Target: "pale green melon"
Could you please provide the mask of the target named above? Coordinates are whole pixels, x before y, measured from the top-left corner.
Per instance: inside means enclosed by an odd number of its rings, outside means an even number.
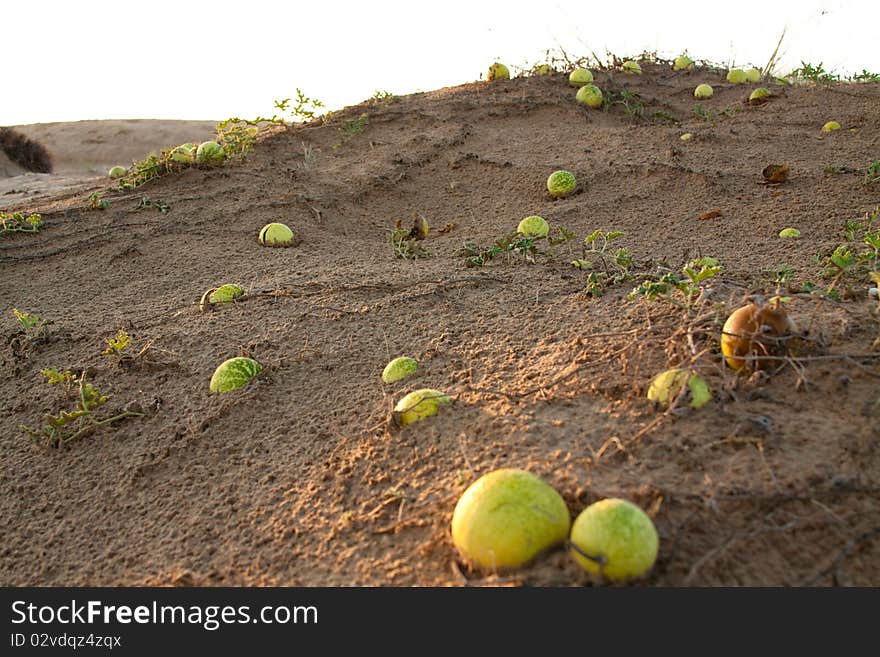
[[[487,570],[515,568],[525,565],[546,550],[565,541],[570,528],[570,517],[567,506],[558,492],[538,476],[523,470],[507,468],[487,473],[470,485],[461,496],[454,510],[451,526],[453,543],[465,561],[475,567]]]
[[[698,409],[710,401],[712,396],[707,384],[701,376],[693,375],[682,369],[670,369],[656,375],[652,381],[647,392],[647,398],[659,406],[668,407],[677,399],[682,390],[683,386],[688,385],[688,405],[694,409]]]
[[[673,70],[676,71],[691,70],[694,68],[694,64],[693,60],[685,55],[681,55],[674,60],[673,65]]]
[[[535,215],[524,218],[518,225],[517,232],[527,237],[547,237],[549,230],[549,225],[542,217]]]
[[[575,176],[571,173],[565,170],[560,170],[553,173],[549,176],[546,184],[549,193],[556,198],[563,198],[570,195],[576,190],[577,184]]]
[[[199,309],[203,312],[209,307],[214,304],[225,303],[231,302],[243,296],[244,290],[240,286],[233,284],[225,284],[219,287],[211,289],[205,292],[202,296],[199,305]]]
[[[769,98],[771,94],[769,90],[763,87],[759,87],[752,91],[750,95],[748,100],[749,104],[754,105],[758,105],[766,102]]]
[[[607,498],[594,503],[583,510],[572,525],[570,539],[572,546],[572,555],[577,563],[590,574],[612,582],[619,582],[641,577],[648,573],[656,561],[659,547],[659,538],[652,520],[641,508],[626,500],[615,498]]]
[[[197,146],[193,143],[185,143],[176,147],[169,153],[169,157],[172,161],[183,164],[192,164],[196,158]]]
[[[244,386],[254,377],[262,371],[262,366],[255,360],[244,357],[234,357],[225,361],[218,366],[211,378],[209,388],[212,393],[223,393],[235,390]]]
[[[603,97],[602,91],[595,85],[591,84],[586,84],[580,88],[576,94],[576,101],[580,103],[588,106],[594,109],[598,108],[602,105]]]
[[[708,99],[712,98],[714,92],[711,86],[705,83],[702,83],[696,87],[694,93],[694,97],[698,99]]]
[[[391,383],[404,378],[415,372],[418,367],[418,362],[413,358],[404,356],[400,356],[390,361],[385,367],[382,374],[382,380],[386,383]]]
[[[196,151],[195,158],[197,163],[213,165],[222,163],[225,158],[225,153],[221,145],[214,141],[208,141],[200,144]]]
[[[739,84],[743,83],[747,81],[747,77],[745,72],[741,69],[732,69],[727,73],[726,80],[731,83],[735,84]]]
[[[260,232],[258,238],[260,243],[265,246],[280,247],[292,246],[294,242],[294,232],[287,226],[281,223],[273,222],[263,227]]]
[[[399,400],[394,409],[394,417],[397,423],[402,427],[436,414],[440,405],[452,403],[452,399],[439,390],[425,388],[411,392]]]
[[[489,68],[487,74],[487,80],[491,81],[503,79],[509,79],[510,77],[509,69],[503,64],[499,62],[495,62]]]
[[[592,72],[583,68],[577,68],[570,73],[569,78],[569,86],[582,87],[583,85],[592,83],[594,79]]]

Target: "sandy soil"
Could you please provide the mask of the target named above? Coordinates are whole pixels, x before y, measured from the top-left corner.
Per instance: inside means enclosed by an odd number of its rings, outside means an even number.
[[[880,326],[864,270],[836,280],[839,302],[808,290],[832,284],[819,276],[823,257],[844,241],[844,222],[862,219],[880,203],[880,186],[864,184],[864,169],[879,153],[880,85],[772,86],[773,100],[756,108],[743,103],[752,87],[727,84],[719,71],[680,73],[646,64],[640,78],[603,70],[595,77],[604,91],[639,93],[645,108],[615,104],[606,113],[578,106],[563,74],[468,85],[345,109],[328,121],[272,130],[247,158],[213,169],[190,168],[126,193],[107,191],[108,210],[88,210],[87,195],[107,180],[7,207],[43,214],[41,233],[0,238],[2,317],[0,437],[0,583],[7,585],[583,585],[590,582],[562,548],[511,574],[471,572],[455,553],[448,528],[455,502],[471,481],[497,467],[521,467],[541,475],[562,494],[573,516],[603,496],[626,497],[649,511],[660,534],[660,558],[642,585],[880,585],[880,360],[875,345]],[[723,365],[718,348],[723,319],[750,295],[773,295],[772,267],[791,266],[788,311],[805,333],[790,356],[763,377],[738,375]],[[45,367],[70,368],[111,398],[99,416],[139,411],[55,450],[33,443],[20,427],[75,403],[38,374]],[[725,269],[690,311],[662,300],[628,299],[630,290],[665,264],[676,271],[697,254],[716,257]],[[530,260],[514,254],[469,268],[461,249],[468,240],[486,247],[535,212],[578,237]],[[586,274],[571,267],[585,234],[616,229],[635,260],[631,280],[609,286],[600,298],[585,296]],[[713,387],[713,401],[698,411],[660,413],[643,396],[655,372],[691,364]],[[456,398],[435,417],[399,430],[388,422],[393,405],[407,390],[440,387]],[[267,369],[242,391],[211,396],[207,383],[218,363],[236,354],[257,358]],[[429,221],[428,258],[398,259],[385,237],[397,221],[410,222],[418,212]],[[246,300],[204,314],[197,307],[203,291],[231,281],[249,290]],[[289,224],[302,239],[293,249],[261,248],[256,233],[271,220]],[[415,377],[385,386],[378,377],[389,358],[403,353],[422,362]],[[545,178],[559,167],[576,173],[580,192],[560,201],[547,197]],[[13,306],[52,321],[38,338],[24,336],[11,313]],[[693,87],[704,80],[716,87],[708,121],[694,114]],[[103,355],[104,341],[123,327],[131,335],[131,359]],[[760,171],[770,162],[790,165],[787,183],[766,185]],[[145,153],[109,152],[96,146],[95,171]],[[846,129],[824,135],[819,128],[833,117]],[[170,209],[135,208],[146,195]],[[781,240],[780,229],[800,228],[801,239]],[[361,134],[351,127],[366,113]]]

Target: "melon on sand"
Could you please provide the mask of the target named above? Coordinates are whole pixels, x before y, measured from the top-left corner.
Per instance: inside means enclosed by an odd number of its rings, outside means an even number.
[[[295,236],[293,231],[286,225],[282,223],[274,222],[263,227],[260,232],[258,238],[260,243],[265,246],[280,247],[285,247],[294,245],[295,241]]]
[[[541,216],[533,215],[523,219],[518,225],[517,232],[526,237],[547,237],[549,230],[549,225]]]
[[[244,357],[235,357],[226,360],[217,367],[210,381],[209,388],[211,393],[223,393],[236,390],[244,386],[263,369],[260,363],[253,359]]]
[[[453,400],[440,390],[426,388],[411,392],[399,400],[394,409],[393,418],[399,426],[404,427],[414,422],[424,419],[437,413],[441,405],[450,404]]]
[[[629,501],[617,498],[607,498],[590,505],[579,514],[572,526],[570,540],[572,555],[577,563],[591,575],[612,582],[622,582],[641,577],[648,573],[656,561],[659,547],[659,537],[652,520],[642,509]]]
[[[546,185],[549,193],[555,198],[563,198],[570,195],[576,190],[577,184],[575,176],[567,170],[557,170],[548,177]]]
[[[202,296],[199,305],[199,310],[203,312],[209,309],[214,304],[229,303],[243,296],[245,291],[239,285],[233,284],[225,284],[218,287],[206,291]]]
[[[418,367],[418,363],[415,359],[405,356],[401,356],[391,360],[385,367],[382,374],[382,380],[386,383],[391,383],[407,377],[416,371]]]
[[[490,571],[521,567],[548,549],[565,541],[570,527],[570,517],[567,506],[558,492],[541,478],[527,471],[513,468],[506,468],[487,473],[470,485],[460,497],[453,512],[451,527],[453,543],[464,560],[473,567]]]
[[[509,79],[510,77],[509,69],[503,64],[499,62],[494,62],[489,68],[487,74],[487,80],[492,81],[494,80]]]

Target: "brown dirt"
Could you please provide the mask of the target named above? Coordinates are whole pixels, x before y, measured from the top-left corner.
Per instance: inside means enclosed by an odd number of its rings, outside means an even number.
[[[46,225],[40,235],[9,235],[1,241],[3,316],[0,505],[3,538],[0,583],[7,585],[442,585],[479,584],[581,585],[589,582],[562,549],[515,573],[472,573],[457,560],[448,530],[456,499],[473,479],[497,467],[521,467],[541,475],[563,495],[573,516],[603,496],[629,497],[651,513],[660,534],[660,558],[646,585],[880,585],[880,361],[871,350],[880,328],[865,276],[841,280],[842,302],[793,293],[789,313],[809,332],[799,351],[812,360],[787,361],[765,378],[738,376],[719,362],[718,343],[723,320],[748,295],[774,292],[765,270],[788,262],[798,285],[819,280],[815,255],[841,243],[843,221],[861,218],[880,201],[861,173],[824,173],[831,164],[862,171],[879,153],[880,85],[773,87],[776,97],[761,108],[742,105],[751,88],[726,84],[720,72],[677,73],[647,65],[639,78],[601,72],[596,79],[605,91],[629,85],[649,105],[646,118],[629,117],[620,105],[607,113],[577,107],[563,75],[474,84],[346,109],[325,122],[273,130],[247,159],[212,170],[189,169],[125,194],[109,192],[110,209],[90,212],[85,199],[99,183],[16,209],[42,212]],[[108,410],[140,408],[146,416],[119,421],[56,450],[33,445],[20,428],[66,402],[38,373],[49,366],[81,370],[109,399]],[[517,256],[469,269],[459,251],[466,240],[488,245],[533,212],[577,232],[578,243],[530,263]],[[725,270],[691,315],[663,301],[627,300],[627,293],[665,259],[675,269],[697,254],[718,257]],[[580,239],[596,229],[624,231],[621,242],[636,259],[634,280],[613,286],[595,300],[584,296],[584,274],[570,267]],[[658,413],[643,396],[652,376],[663,368],[693,361],[716,392],[709,406],[680,415]],[[389,411],[402,393],[421,387],[443,388],[457,399],[435,417],[401,430],[388,426]],[[217,363],[240,353],[260,360],[268,370],[242,391],[212,397],[206,385]],[[395,258],[385,236],[398,219],[410,223],[416,212],[430,221],[429,258],[407,261]],[[196,306],[202,291],[225,282],[239,282],[253,293],[245,301],[202,315]],[[270,220],[288,223],[303,239],[294,249],[263,249],[255,236]],[[134,352],[153,340],[144,357],[118,364],[101,349],[119,327],[132,335]],[[378,376],[388,359],[404,353],[421,360],[416,377],[383,386]],[[563,200],[548,199],[544,180],[558,167],[576,173],[582,192]],[[52,320],[44,337],[27,341],[15,327],[13,306]],[[691,90],[702,80],[714,84],[713,121],[695,118]],[[790,165],[788,182],[765,186],[760,172],[770,162]],[[340,127],[366,113],[365,131],[344,141]],[[170,212],[133,208],[145,194],[170,205]],[[681,128],[649,116],[660,109],[682,119]],[[788,225],[801,229],[800,240],[779,240],[777,232]],[[819,128],[832,117],[847,129],[824,136]]]

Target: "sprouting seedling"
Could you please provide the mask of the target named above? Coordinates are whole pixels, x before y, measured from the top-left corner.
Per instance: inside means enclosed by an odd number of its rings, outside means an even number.
[[[122,357],[124,352],[130,344],[130,338],[125,329],[119,329],[114,337],[110,338],[105,338],[106,347],[101,354],[106,355],[114,355],[117,357]]]
[[[788,284],[793,279],[795,272],[790,266],[785,263],[782,263],[773,268],[766,270],[766,273],[773,277],[769,280],[776,285],[776,293],[779,294],[784,286]]]
[[[20,312],[17,308],[13,308],[12,312],[16,318],[24,334],[26,340],[32,341],[38,339],[42,334],[46,325],[51,323],[35,313]]]
[[[57,448],[86,434],[106,424],[130,417],[143,416],[142,412],[126,411],[113,416],[101,419],[96,418],[94,413],[109,400],[108,396],[101,394],[92,384],[86,383],[84,374],[77,375],[68,370],[61,371],[56,368],[48,368],[40,371],[50,385],[63,385],[68,395],[75,386],[78,391],[78,400],[74,409],[69,411],[63,409],[56,413],[49,413],[43,416],[41,426],[36,430],[22,424],[22,430],[31,436],[33,442],[40,442],[46,446]]]
[[[41,215],[36,213],[27,216],[23,213],[17,212],[10,214],[0,212],[0,235],[16,232],[34,233],[38,233],[43,224]]]
[[[684,282],[683,290],[687,297],[686,304],[690,308],[693,296],[696,292],[702,290],[701,282],[713,278],[723,270],[716,259],[709,257],[702,257],[693,260],[684,266],[683,271],[688,280]]]
[[[103,198],[102,192],[93,192],[89,197],[89,207],[92,209],[98,209],[102,210],[107,208],[110,206],[110,202]]]
[[[860,255],[862,259],[868,261],[871,265],[872,269],[876,270],[880,261],[880,230],[872,233],[866,233],[864,237],[863,242],[873,250]]]

